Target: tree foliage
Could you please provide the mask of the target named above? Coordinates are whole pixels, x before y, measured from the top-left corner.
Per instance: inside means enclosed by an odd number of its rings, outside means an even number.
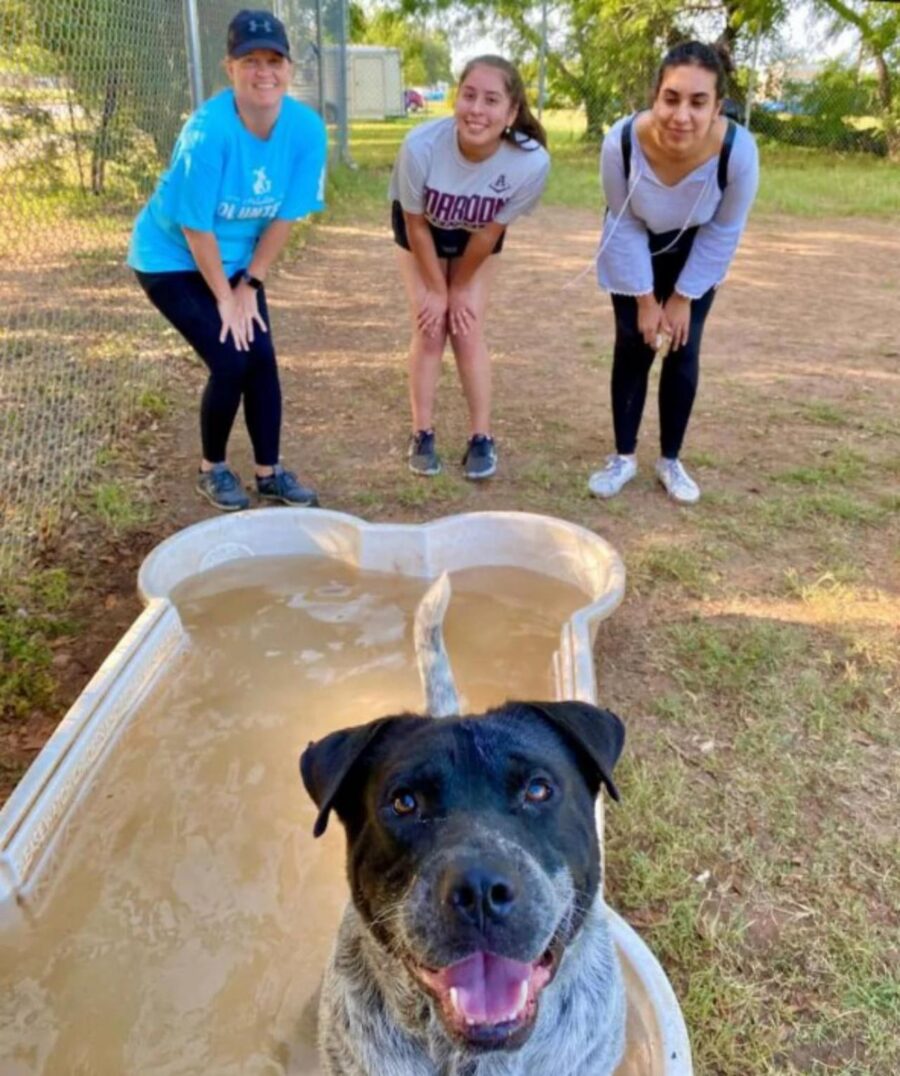
[[[443,30],[430,30],[424,17],[411,17],[398,10],[379,8],[367,16],[360,8],[357,17],[351,19],[351,42],[382,45],[400,48],[405,85],[431,85],[452,79],[449,39]]]
[[[833,17],[833,30],[837,33],[851,25],[858,33],[863,50],[871,59],[875,67],[877,83],[876,112],[882,122],[889,155],[895,159],[900,159],[900,95],[897,88],[898,69],[900,65],[900,7],[895,4],[879,3],[866,0],[815,0],[820,11]]]
[[[671,45],[696,35],[698,19],[715,26],[720,45],[732,54],[741,38],[769,28],[785,17],[787,0],[548,0],[548,38],[547,67],[551,98],[586,109],[588,137],[598,137],[606,125],[623,112],[644,104],[661,55]],[[523,4],[521,0],[399,0],[404,11],[412,13],[463,9],[482,23],[503,34],[510,44],[510,54],[526,71],[533,70],[541,39],[540,5]]]

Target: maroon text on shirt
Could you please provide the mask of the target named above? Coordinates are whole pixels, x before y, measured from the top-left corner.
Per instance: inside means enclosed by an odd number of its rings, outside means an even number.
[[[493,221],[497,215],[509,199],[498,197],[477,195],[458,195],[439,191],[425,185],[424,192],[424,214],[431,224],[443,228],[479,228]]]

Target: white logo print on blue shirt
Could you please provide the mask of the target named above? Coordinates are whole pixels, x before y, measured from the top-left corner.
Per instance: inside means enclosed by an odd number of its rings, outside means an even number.
[[[261,167],[253,170],[254,181],[252,187],[253,193],[258,196],[269,193],[272,187],[272,182],[266,175],[265,168]]]

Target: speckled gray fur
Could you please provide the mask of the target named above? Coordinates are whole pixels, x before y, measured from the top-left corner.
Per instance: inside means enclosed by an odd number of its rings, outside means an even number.
[[[501,1051],[478,1055],[463,1051],[448,1039],[431,1003],[403,965],[377,944],[351,905],[347,908],[324,980],[319,1013],[320,1052],[326,1076],[600,1076],[612,1076],[624,1050],[625,996],[619,964],[614,951],[603,902],[597,897],[579,934],[567,949],[555,979],[543,992],[534,1033],[518,1051]]]

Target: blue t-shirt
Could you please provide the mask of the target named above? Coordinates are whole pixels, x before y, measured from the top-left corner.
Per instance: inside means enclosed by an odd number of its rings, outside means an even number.
[[[181,228],[214,233],[218,242],[226,276],[248,266],[258,239],[272,219],[296,220],[323,208],[327,138],[324,123],[312,109],[286,96],[268,140],[260,139],[245,128],[238,114],[231,88],[205,102],[186,122],[173,151],[170,166],[160,179],[155,191],[135,222],[127,261],[130,268],[149,273],[198,269]]]

